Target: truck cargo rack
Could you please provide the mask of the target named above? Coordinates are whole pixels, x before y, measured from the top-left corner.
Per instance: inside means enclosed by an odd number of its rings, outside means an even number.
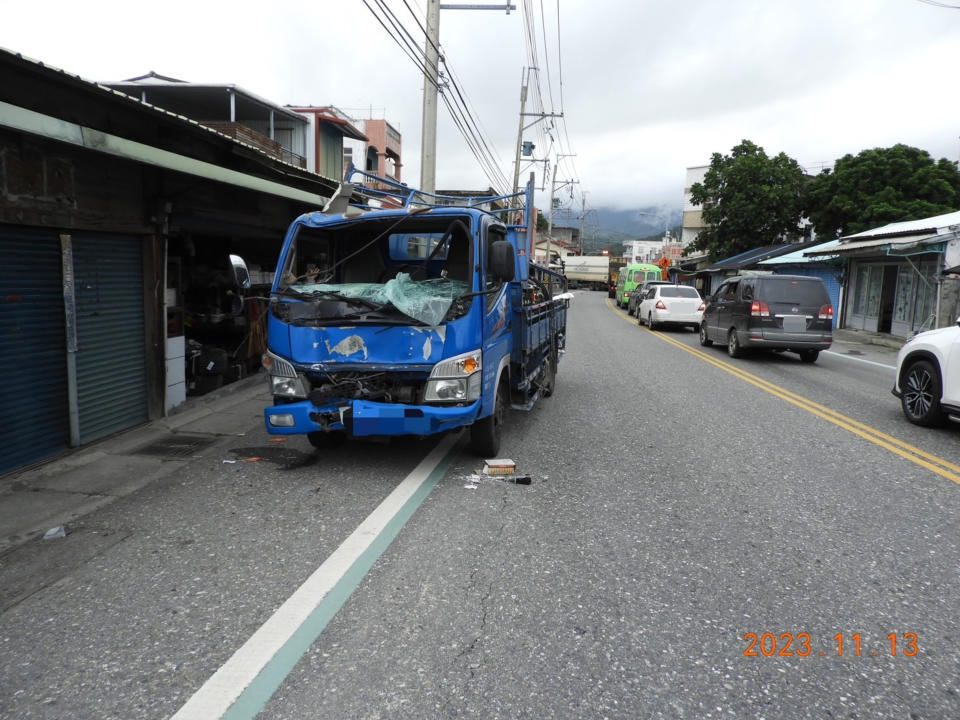
[[[352,163],[345,173],[344,182],[351,184],[356,176],[368,179],[372,184],[354,185],[352,195],[382,203],[380,208],[375,208],[367,204],[350,203],[351,207],[364,210],[379,209],[402,209],[463,207],[478,209],[496,216],[506,216],[500,218],[509,228],[520,229],[527,227],[527,208],[532,207],[532,187],[513,194],[493,196],[458,196],[429,193],[409,187],[395,180],[359,170]],[[519,206],[493,207],[494,203],[510,201],[521,198],[525,202]],[[510,214],[519,215],[520,222],[509,222]]]

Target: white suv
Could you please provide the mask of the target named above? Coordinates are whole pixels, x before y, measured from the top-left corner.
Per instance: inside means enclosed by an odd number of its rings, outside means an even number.
[[[960,317],[955,326],[923,332],[908,340],[899,352],[893,394],[900,398],[904,415],[911,422],[919,425],[930,426],[939,424],[947,417],[960,422]]]

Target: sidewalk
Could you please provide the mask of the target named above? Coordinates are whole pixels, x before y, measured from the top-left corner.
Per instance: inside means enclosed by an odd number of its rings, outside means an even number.
[[[899,349],[905,344],[906,340],[883,334],[847,329],[835,329],[833,335],[834,340],[830,352],[840,355],[844,355],[890,366],[895,366]]]
[[[227,439],[241,436],[263,425],[263,408],[272,403],[264,374],[257,374],[205,395],[190,399],[168,416],[70,452],[44,464],[0,478],[0,552],[40,537],[49,529],[70,523],[157,480],[179,471],[188,462]]]

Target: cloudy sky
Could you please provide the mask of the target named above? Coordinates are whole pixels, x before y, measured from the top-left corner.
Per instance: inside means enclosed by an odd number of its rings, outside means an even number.
[[[960,0],[516,0],[515,12],[442,9],[439,36],[446,61],[503,175],[511,181],[519,118],[521,80],[535,63],[542,111],[564,115],[551,121],[527,117],[525,138],[536,142],[535,159],[549,153],[557,167],[557,195],[578,211],[585,192],[587,207],[639,208],[654,205],[681,206],[686,167],[706,164],[712,152],[725,153],[746,137],[773,154],[784,151],[813,173],[844,154],[900,142],[925,149],[936,158],[960,159],[960,10],[937,5],[960,5]],[[120,80],[152,71],[189,81],[234,84],[279,104],[335,105],[352,113],[386,117],[403,135],[403,180],[419,185],[423,76],[371,13],[378,0],[286,0],[282,3],[167,0],[151,4],[95,0],[79,3],[0,0],[0,46],[91,80]],[[436,176],[438,188],[484,188],[491,183],[440,103]],[[419,42],[426,0],[382,0]],[[522,178],[533,169],[541,179],[545,164],[522,162]],[[501,5],[504,0],[471,0]]]

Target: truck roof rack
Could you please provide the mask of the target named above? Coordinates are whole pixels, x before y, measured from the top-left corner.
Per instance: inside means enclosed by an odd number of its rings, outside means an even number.
[[[351,162],[344,176],[344,183],[354,183],[352,195],[381,202],[381,209],[420,209],[460,207],[476,209],[497,216],[520,212],[522,222],[513,224],[500,217],[509,227],[526,228],[527,212],[532,205],[532,184],[522,191],[506,195],[490,196],[458,196],[429,193],[413,188],[394,180],[359,170]],[[513,206],[494,208],[494,203],[518,199],[522,199],[519,207]],[[355,175],[373,181],[373,185],[359,185],[353,182]],[[360,209],[371,210],[369,204],[350,204]]]

